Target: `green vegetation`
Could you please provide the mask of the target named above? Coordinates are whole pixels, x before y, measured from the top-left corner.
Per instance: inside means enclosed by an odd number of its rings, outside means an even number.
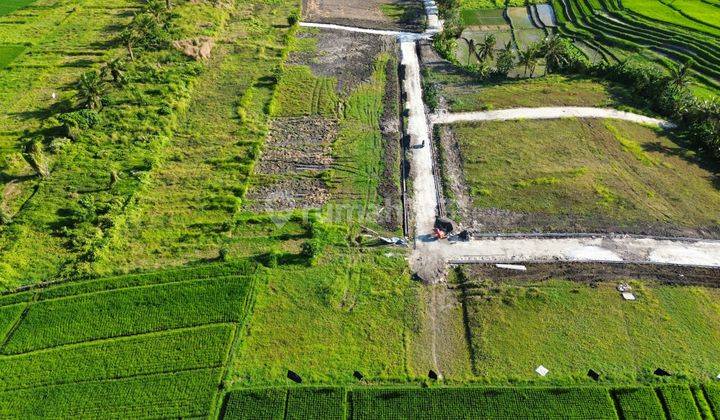
[[[439,388],[406,390],[402,389],[356,389],[351,393],[353,419],[372,418],[377,419],[412,418],[424,419],[479,417],[493,419],[513,418],[540,419],[565,417],[582,418],[613,419],[616,415],[612,401],[606,389],[598,387],[594,388],[471,388],[463,389]]]
[[[412,339],[413,315],[417,285],[412,283],[403,255],[388,256],[373,252],[355,252],[351,249],[328,250],[316,267],[293,266],[289,265],[268,270],[268,283],[258,295],[254,308],[253,321],[242,338],[242,345],[232,367],[232,379],[244,385],[285,384],[287,369],[295,371],[303,378],[304,383],[328,383],[345,384],[355,382],[352,373],[357,369],[370,380],[383,381],[405,380],[406,376],[404,359],[406,340]]]
[[[0,413],[25,417],[49,417],[144,416],[177,417],[207,416],[214,412],[218,387],[224,378],[237,333],[249,315],[254,296],[255,278],[236,275],[252,270],[251,264],[236,263],[208,265],[188,269],[57,284],[3,297],[0,313],[4,330],[11,323],[15,324],[10,333],[4,333],[0,361]],[[36,404],[40,398],[48,404]]]
[[[8,66],[24,51],[26,47],[22,45],[0,45],[0,70]]]
[[[341,388],[304,388],[289,388],[288,393],[285,418],[290,419],[304,420],[341,419],[345,418],[345,391]]]
[[[37,0],[4,0],[0,6],[0,17],[10,14],[17,10],[29,6]]]
[[[665,385],[659,388],[659,393],[665,407],[671,418],[685,419],[689,419],[693,418],[700,419],[701,416],[695,401],[693,394],[687,385]]]
[[[252,419],[263,420],[281,420],[285,418],[286,403],[288,391],[282,388],[262,388],[258,389],[246,389],[232,391],[227,394],[227,399],[225,403],[223,419],[232,420],[248,420]]]
[[[611,283],[600,283],[592,288],[580,283],[563,280],[526,283],[498,283],[473,279],[461,284],[468,317],[472,345],[473,365],[476,374],[486,380],[527,380],[555,382],[588,381],[586,374],[590,368],[600,373],[605,381],[652,381],[655,369],[662,368],[680,377],[709,379],[708,372],[718,371],[718,348],[713,343],[720,331],[720,307],[715,303],[712,288],[663,286],[644,282],[631,282],[637,301],[624,301]],[[617,396],[619,403],[630,411],[650,410],[652,405],[645,397],[621,393]],[[547,377],[540,380],[533,370],[541,364],[551,370]],[[631,400],[643,400],[640,404],[649,408],[635,408]],[[685,398],[693,399],[689,389],[684,388]],[[683,405],[677,396],[669,404]],[[534,345],[518,346],[520,342]]]
[[[278,117],[285,116],[317,115],[330,116],[336,116],[338,99],[335,92],[337,82],[331,78],[315,77],[308,66],[288,66],[284,71],[276,90],[276,100],[273,104],[272,116]],[[306,96],[306,91],[312,89],[311,99]]]
[[[638,388],[622,388],[611,391],[611,394],[616,402],[618,409],[620,418],[630,420],[637,420],[644,419],[648,420],[653,419],[663,418],[665,415],[662,405],[655,390],[650,387],[640,387]]]
[[[646,62],[650,62],[669,69],[673,69],[673,62],[679,64],[690,59],[694,60],[692,72],[699,86],[716,90],[720,85],[720,57],[716,53],[720,47],[716,35],[720,34],[720,27],[710,25],[718,9],[699,0],[664,2],[660,0],[636,1],[622,2],[622,8],[617,1],[598,2],[594,4],[587,0],[572,0],[566,2],[567,8],[558,0],[552,2],[561,26],[561,32],[578,40],[578,45],[585,51],[595,51],[602,59],[611,63],[621,61],[631,54],[635,54]],[[692,20],[673,8],[682,9],[709,9],[698,19]],[[591,52],[587,56],[595,55]]]
[[[672,138],[659,131],[628,122],[591,120],[557,120],[547,121],[490,122],[452,126],[459,143],[464,161],[464,171],[476,208],[497,208],[539,216],[526,225],[521,222],[517,229],[541,229],[548,230],[579,229],[587,231],[614,229],[636,231],[644,226],[655,226],[670,232],[674,227],[686,229],[699,228],[717,229],[718,221],[715,210],[720,203],[720,193],[714,183],[711,167],[702,157],[684,149]],[[685,187],[680,189],[674,187],[679,182]],[[554,182],[537,182],[551,178]]]

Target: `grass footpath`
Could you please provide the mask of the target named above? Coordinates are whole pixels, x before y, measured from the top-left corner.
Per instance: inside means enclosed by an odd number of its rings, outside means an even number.
[[[642,233],[693,235],[700,231],[716,232],[720,223],[716,209],[720,207],[720,193],[714,179],[714,167],[700,156],[682,147],[670,137],[656,130],[625,121],[564,119],[548,121],[487,122],[455,125],[453,129],[460,146],[466,178],[476,209],[501,209],[527,215],[525,219],[505,228],[512,230],[569,231],[626,231]]]

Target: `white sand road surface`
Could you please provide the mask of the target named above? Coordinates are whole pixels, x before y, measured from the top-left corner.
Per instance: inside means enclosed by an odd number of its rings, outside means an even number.
[[[608,108],[578,107],[541,107],[537,108],[517,108],[488,111],[453,113],[441,113],[432,115],[429,120],[434,124],[447,124],[460,122],[483,121],[499,121],[533,119],[587,118],[599,118],[625,120],[637,123],[665,128],[672,128],[676,126],[667,121],[637,114]]]
[[[416,48],[416,40],[430,37],[442,28],[434,1],[424,0],[428,19],[428,30],[421,34],[417,33],[359,28],[338,25],[302,22],[302,26],[340,30],[398,37],[406,76],[402,86],[408,100],[405,105],[408,115],[407,134],[410,138],[412,193],[411,206],[415,222],[415,248],[411,258],[413,270],[427,274],[424,280],[431,282],[442,279],[443,273],[437,266],[449,263],[508,263],[564,261],[569,262],[621,262],[667,264],[693,266],[720,267],[720,241],[702,240],[645,238],[634,236],[592,236],[557,238],[488,238],[471,240],[466,242],[438,241],[430,237],[438,209],[438,187],[433,172],[434,164],[429,135],[432,125],[474,121],[497,121],[531,119],[582,118],[601,118],[616,119],[665,128],[673,128],[674,124],[667,121],[609,108],[567,107],[524,108],[460,113],[440,113],[429,116],[422,98],[420,66]]]

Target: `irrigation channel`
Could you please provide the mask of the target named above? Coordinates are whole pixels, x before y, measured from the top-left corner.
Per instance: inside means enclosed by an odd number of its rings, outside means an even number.
[[[400,44],[401,62],[405,69],[405,77],[401,86],[405,95],[408,120],[405,133],[408,137],[411,166],[412,193],[411,210],[414,217],[415,246],[411,259],[411,267],[429,284],[443,279],[445,265],[450,264],[475,263],[570,262],[618,262],[708,267],[720,267],[720,240],[698,240],[683,238],[661,238],[618,235],[580,235],[564,237],[501,237],[479,238],[464,242],[435,240],[431,234],[438,211],[440,200],[436,178],[434,174],[435,166],[430,137],[431,125],[467,121],[569,118],[604,118],[619,119],[668,128],[673,127],[673,123],[615,109],[576,107],[522,108],[481,112],[428,114],[422,95],[420,65],[416,45],[418,40],[430,38],[442,29],[442,21],[438,20],[437,9],[434,0],[424,0],[428,21],[428,29],[423,33],[380,30],[329,24],[301,22],[300,26],[332,29],[397,37]]]

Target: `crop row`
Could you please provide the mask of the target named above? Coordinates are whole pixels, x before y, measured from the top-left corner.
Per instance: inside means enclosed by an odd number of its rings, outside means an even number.
[[[125,336],[206,324],[241,321],[251,297],[254,282],[251,277],[229,277],[145,286],[36,302],[31,304],[23,319],[2,347],[2,354],[15,354],[57,346],[107,338]]]
[[[37,388],[30,388],[0,392],[0,417],[7,418],[147,418],[171,418],[206,417],[210,414],[213,397],[220,379],[221,369],[202,369],[176,373],[155,375],[126,379],[64,384]]]
[[[222,419],[281,419],[285,418],[322,419],[386,419],[409,418],[415,419],[466,418],[500,419],[513,418],[536,419],[559,418],[629,419],[648,418],[664,418],[667,412],[673,418],[708,418],[717,417],[720,400],[720,386],[715,384],[697,385],[670,384],[657,387],[624,387],[620,388],[594,387],[514,387],[422,388],[325,388],[309,387],[242,389],[228,392],[222,413]]]
[[[214,325],[98,342],[86,343],[72,347],[65,347],[15,356],[0,357],[0,390],[34,387],[74,382],[100,380],[108,378],[119,378],[158,373],[218,367],[223,364],[234,329],[232,325],[226,324]]]

